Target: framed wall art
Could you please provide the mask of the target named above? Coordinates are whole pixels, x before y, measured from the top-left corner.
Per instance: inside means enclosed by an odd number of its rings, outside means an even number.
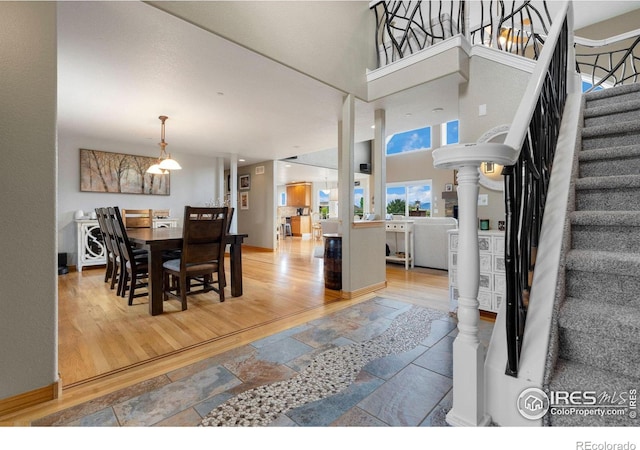
[[[249,208],[249,193],[247,192],[241,192],[239,197],[240,207],[241,210],[248,210]]]
[[[240,175],[238,185],[240,190],[249,190],[250,188],[250,176],[251,175],[248,174],[244,175]]]
[[[125,193],[153,195],[170,195],[170,174],[149,174],[145,171],[153,164],[157,163],[158,158],[86,149],[80,149],[80,191],[86,192]]]

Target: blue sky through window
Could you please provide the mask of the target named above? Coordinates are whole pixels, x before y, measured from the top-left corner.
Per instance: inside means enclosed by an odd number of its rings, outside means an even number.
[[[410,205],[416,205],[416,201],[420,203],[419,208],[421,210],[431,210],[431,187],[428,185],[412,185],[408,186],[407,199]]]
[[[446,144],[453,144],[459,142],[459,123],[458,119],[453,121],[447,122],[446,127]]]
[[[584,81],[582,81],[582,92],[585,92],[593,86],[591,83]],[[599,86],[595,88],[594,91],[602,90],[603,88],[600,86]]]
[[[389,155],[401,153],[414,150],[431,148],[431,127],[425,127],[425,128],[394,134],[386,145],[386,154]]]
[[[355,188],[354,191],[354,204],[355,206],[360,207],[360,204],[361,200],[364,196],[364,189],[362,188]]]

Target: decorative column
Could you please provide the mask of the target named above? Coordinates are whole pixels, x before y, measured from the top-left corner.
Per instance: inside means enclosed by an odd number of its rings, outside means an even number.
[[[514,164],[518,152],[505,144],[486,143],[484,144],[466,144],[442,147],[433,151],[434,167],[441,169],[457,169],[459,229],[458,234],[458,334],[453,345],[453,405],[446,418],[447,422],[453,426],[487,426],[491,420],[485,411],[484,365],[487,348],[480,342],[478,334],[479,314],[479,303],[477,299],[479,284],[479,260],[477,204],[479,188],[479,169],[482,163],[486,161],[506,165]]]
[[[447,422],[452,425],[461,426],[483,426],[489,424],[489,417],[485,415],[484,394],[484,365],[486,349],[479,339],[479,303],[477,299],[479,284],[479,263],[477,203],[479,188],[478,183],[479,177],[477,165],[467,165],[459,167],[457,176],[458,186],[457,190],[459,210],[458,259],[458,334],[453,345],[453,407],[447,416]]]

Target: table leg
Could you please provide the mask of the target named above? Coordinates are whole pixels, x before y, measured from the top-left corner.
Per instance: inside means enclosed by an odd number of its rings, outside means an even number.
[[[230,244],[230,254],[231,288],[231,293],[233,297],[242,296],[243,292],[242,271],[241,248],[241,244]]]
[[[163,267],[162,250],[151,248],[148,254],[149,284],[148,288],[149,294],[149,313],[152,315],[157,315],[162,314],[163,310]]]

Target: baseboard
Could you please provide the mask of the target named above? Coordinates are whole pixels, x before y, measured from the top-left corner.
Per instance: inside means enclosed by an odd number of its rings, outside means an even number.
[[[354,291],[347,291],[341,290],[341,298],[346,299],[350,299],[358,297],[378,290],[383,289],[387,287],[386,279],[384,282],[379,283],[362,288],[358,289]]]
[[[61,380],[58,380],[50,385],[27,392],[15,396],[0,400],[0,416],[14,412],[32,406],[59,398],[61,396],[62,388]]]

